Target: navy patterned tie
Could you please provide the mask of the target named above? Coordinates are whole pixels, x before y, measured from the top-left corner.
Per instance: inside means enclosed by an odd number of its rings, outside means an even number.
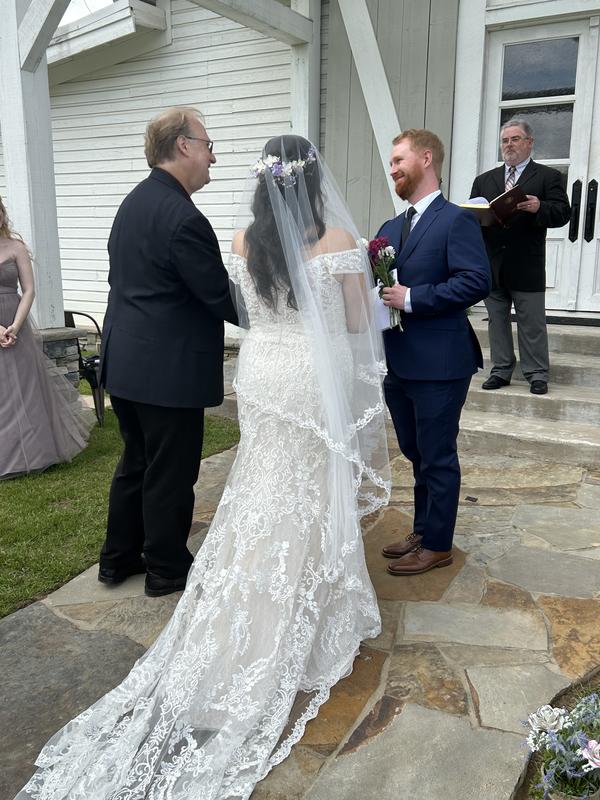
[[[402,229],[401,242],[400,250],[402,250],[410,233],[411,227],[412,218],[417,212],[414,207],[410,206],[405,213],[405,217]]]

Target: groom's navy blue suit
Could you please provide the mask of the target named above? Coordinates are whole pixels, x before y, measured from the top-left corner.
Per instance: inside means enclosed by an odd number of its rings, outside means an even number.
[[[459,498],[460,470],[456,447],[460,415],[472,375],[483,365],[481,350],[466,313],[467,309],[488,295],[491,287],[491,273],[478,222],[473,214],[447,201],[439,194],[425,210],[412,229],[401,251],[400,245],[404,214],[385,223],[377,235],[387,237],[397,254],[396,263],[398,282],[410,288],[411,313],[402,313],[402,332],[396,329],[383,333],[389,373],[383,385],[401,451],[412,462],[415,480],[414,497],[414,532],[424,537],[420,545],[428,550],[447,551],[451,549]]]

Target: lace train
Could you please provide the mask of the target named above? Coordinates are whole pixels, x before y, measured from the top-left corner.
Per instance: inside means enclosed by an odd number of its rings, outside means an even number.
[[[138,661],[124,682],[61,730],[46,746],[37,760],[40,770],[17,797],[44,800],[189,800],[193,797],[220,800],[248,799],[257,781],[286,756],[322,703],[327,700],[331,686],[350,672],[361,640],[379,634],[379,613],[364,563],[361,539],[355,552],[348,556],[346,571],[332,583],[325,579],[318,531],[326,514],[326,496],[319,478],[329,452],[315,433],[286,423],[247,402],[240,407],[242,441],[219,508],[174,615],[154,646]],[[294,702],[299,692],[307,694],[294,719]]]

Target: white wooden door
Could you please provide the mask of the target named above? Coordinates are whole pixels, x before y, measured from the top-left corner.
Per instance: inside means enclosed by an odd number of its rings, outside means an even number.
[[[598,71],[598,16],[588,18],[495,31],[489,34],[483,134],[480,170],[502,163],[499,148],[500,125],[512,118],[524,119],[533,127],[535,140],[533,154],[534,160],[558,169],[563,175],[569,198],[580,204],[579,218],[574,212],[570,223],[558,229],[549,229],[547,240],[547,283],[546,308],[585,311],[600,307],[600,275],[596,279],[587,274],[594,246],[583,240],[582,230],[590,167],[598,160],[600,140],[595,130],[595,142],[592,141],[592,120],[597,111]],[[596,306],[585,294],[584,286],[591,279],[596,291]],[[600,232],[596,224],[596,244]]]
[[[589,130],[589,154],[586,173],[582,181],[582,192],[578,232],[581,251],[577,305],[577,309],[583,311],[600,311],[600,215],[598,199],[600,180],[600,50],[598,52],[595,91],[590,101],[593,108],[591,123]],[[595,33],[598,40],[600,18],[596,17]]]

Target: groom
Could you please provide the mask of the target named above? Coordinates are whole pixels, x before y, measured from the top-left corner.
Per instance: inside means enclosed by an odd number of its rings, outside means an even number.
[[[194,492],[200,465],[205,407],[220,405],[223,398],[223,366],[224,320],[238,324],[215,232],[190,197],[210,181],[209,168],[216,162],[211,141],[197,111],[189,108],[172,108],[152,120],[146,129],[145,154],[152,172],[122,201],[109,237],[110,291],[102,344],[102,382],[110,393],[125,449],[114,475],[110,493],[106,540],[101,553],[98,579],[105,584],[119,584],[131,574],[146,572],[145,591],[148,596],[161,596],[183,589],[192,558],[186,544],[192,520]]]
[[[460,470],[456,445],[460,416],[472,375],[483,365],[480,346],[468,321],[466,310],[489,294],[491,282],[490,269],[478,222],[473,214],[447,201],[439,190],[445,148],[439,138],[428,130],[410,129],[395,137],[390,161],[391,173],[397,195],[411,203],[405,213],[385,223],[377,235],[387,237],[396,252],[397,284],[383,291],[384,303],[402,310],[402,331],[397,329],[385,331],[384,338],[388,369],[384,384],[386,400],[393,422],[401,451],[412,462],[414,477],[414,529],[406,539],[383,548],[383,555],[394,560],[387,569],[393,575],[414,575],[452,563],[452,542],[459,500]]]

